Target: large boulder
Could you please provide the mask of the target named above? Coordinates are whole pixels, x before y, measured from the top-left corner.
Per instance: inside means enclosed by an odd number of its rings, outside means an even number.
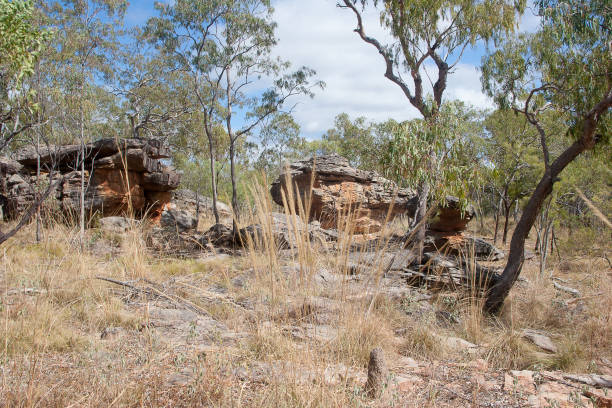
[[[167,229],[174,230],[181,232],[185,232],[196,229],[198,221],[192,214],[188,212],[183,210],[173,209],[167,209],[162,212],[161,217],[160,223],[162,227]]]
[[[283,205],[283,191],[288,200],[293,198],[297,209],[299,200],[306,204],[310,199],[309,220],[319,220],[323,229],[338,228],[339,217],[350,213],[354,216],[355,233],[369,234],[380,231],[388,215],[390,219],[398,215],[407,213],[412,216],[416,210],[417,202],[416,193],[409,189],[398,189],[394,183],[380,176],[375,172],[359,170],[350,166],[348,160],[336,154],[332,154],[295,162],[284,168],[277,180],[272,184],[271,193],[273,199],[278,205]],[[288,179],[295,190],[292,198],[288,193],[287,181]]]
[[[295,202],[295,208],[299,210],[298,200],[310,204],[309,220],[319,220],[323,229],[338,228],[338,218],[350,213],[354,218],[354,233],[361,234],[377,233],[381,230],[385,221],[390,220],[401,214],[414,218],[418,205],[418,195],[411,189],[399,189],[396,184],[372,171],[365,171],[351,167],[347,159],[335,154],[332,154],[295,162],[284,168],[280,175],[273,183],[270,191],[273,199],[278,205],[283,205],[283,193],[288,201],[291,195]],[[459,198],[448,196],[445,205],[437,209],[429,224],[429,230],[447,233],[461,233],[475,214],[472,205],[462,208]],[[287,179],[292,187],[288,190]]]
[[[459,198],[447,195],[445,204],[439,207],[429,221],[428,226],[428,230],[439,232],[459,232],[464,230],[469,222],[475,215],[475,211],[472,205],[468,204],[463,209]]]
[[[112,232],[121,233],[126,232],[132,225],[132,220],[124,217],[116,216],[112,216],[110,217],[104,217],[99,220],[101,230]]]
[[[0,164],[0,173],[7,169],[17,170],[15,163],[19,166],[19,175],[24,182],[4,182],[0,191],[11,208],[10,214],[13,218],[18,215],[32,202],[33,198],[26,192],[31,190],[31,180],[37,172],[38,163],[43,174],[53,170],[55,179],[61,177],[62,181],[54,195],[60,207],[64,212],[78,214],[81,200],[81,177],[85,178],[85,209],[88,216],[96,214],[103,216],[110,216],[130,213],[133,215],[146,216],[159,223],[162,212],[168,208],[171,200],[171,191],[178,187],[180,180],[180,174],[170,167],[163,164],[161,160],[169,157],[167,148],[158,140],[105,138],[84,145],[44,146],[37,149],[33,146],[26,147],[15,153],[16,161],[5,165]],[[84,161],[85,175],[79,171],[82,148],[85,153]],[[14,196],[13,202],[22,204],[12,206],[10,196]]]

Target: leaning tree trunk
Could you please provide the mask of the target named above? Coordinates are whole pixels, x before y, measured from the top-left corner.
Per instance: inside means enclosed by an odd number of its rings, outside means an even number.
[[[525,241],[546,199],[552,191],[554,183],[565,167],[584,151],[593,147],[596,141],[593,135],[596,123],[592,120],[585,123],[582,137],[569,147],[548,167],[530,198],[517,224],[511,239],[510,248],[507,262],[499,281],[487,294],[484,308],[490,313],[498,313],[503,305],[504,301],[520,274],[524,261],[524,251]]]

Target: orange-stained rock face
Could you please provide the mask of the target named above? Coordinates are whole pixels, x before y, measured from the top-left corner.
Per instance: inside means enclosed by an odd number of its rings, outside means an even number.
[[[169,205],[171,198],[171,191],[178,187],[181,175],[162,163],[160,159],[167,158],[168,151],[160,141],[139,139],[117,139],[109,138],[96,141],[85,145],[84,179],[85,183],[85,211],[88,216],[96,214],[104,216],[117,215],[139,216],[150,215],[154,221],[158,221],[162,211]],[[0,171],[6,168],[19,175],[23,180],[17,187],[28,187],[35,172],[39,160],[42,167],[55,169],[55,177],[62,177],[62,183],[54,194],[64,212],[75,214],[79,214],[81,199],[81,172],[72,170],[80,167],[81,145],[67,145],[65,146],[49,146],[39,149],[34,149],[30,146],[16,153],[17,163],[0,161]],[[5,193],[7,204],[25,202],[19,207],[12,205],[17,209],[12,216],[18,216],[19,210],[28,207],[33,199],[16,189],[0,188],[0,194]]]
[[[172,192],[150,192],[145,194],[146,198],[146,202],[147,216],[153,223],[159,224],[162,212],[170,208],[171,206]]]
[[[106,197],[104,201],[107,207],[113,207],[104,209],[105,215],[109,212],[115,213],[128,211],[130,208],[134,211],[140,211],[144,209],[146,201],[144,190],[141,185],[142,179],[142,174],[137,172],[118,170],[95,169],[92,176],[91,185],[94,190],[93,194],[102,197]]]
[[[377,173],[364,171],[350,167],[347,160],[336,154],[292,163],[272,185],[271,193],[274,201],[281,206],[283,202],[282,195],[292,195],[287,191],[286,182],[287,175],[297,189],[294,196],[296,208],[301,208],[297,201],[301,200],[305,203],[310,199],[309,220],[320,220],[322,228],[329,229],[338,228],[342,230],[349,219],[353,234],[370,234],[380,232],[387,218],[392,219],[399,214],[406,213],[413,216],[416,205],[416,194],[408,189],[398,189],[394,183],[381,177]],[[312,180],[312,192],[310,188]]]
[[[295,162],[286,167],[276,181],[272,184],[271,193],[273,199],[278,205],[283,205],[283,197],[294,196],[295,208],[300,208],[299,201],[310,204],[309,220],[319,220],[324,229],[342,228],[345,221],[350,219],[354,234],[370,234],[380,232],[387,220],[391,220],[402,213],[413,218],[418,206],[418,198],[416,193],[409,189],[398,189],[395,183],[380,176],[374,172],[360,170],[350,166],[348,160],[340,156],[333,154]],[[458,198],[447,196],[445,207],[438,209],[429,226],[430,231],[454,233],[462,232],[475,213],[471,205],[461,211]],[[291,181],[291,189],[287,185],[287,180]]]
[[[315,183],[312,196],[311,213],[311,218],[319,220],[324,229],[344,228],[337,223],[350,219],[353,227],[353,234],[369,234],[381,231],[390,210],[389,219],[393,219],[397,215],[407,210],[398,206],[391,207],[390,200],[380,201],[380,195],[376,196],[375,189],[372,184],[363,184],[352,181],[343,181],[338,183],[324,184],[319,182]]]

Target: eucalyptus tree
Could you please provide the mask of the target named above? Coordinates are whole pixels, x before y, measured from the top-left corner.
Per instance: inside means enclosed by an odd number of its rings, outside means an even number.
[[[177,130],[182,128],[185,124],[185,120],[194,108],[194,102],[188,91],[189,78],[181,71],[168,66],[163,55],[159,54],[151,45],[149,39],[137,28],[131,32],[129,44],[125,44],[119,55],[119,69],[112,92],[120,98],[122,103],[118,110],[122,127],[126,128],[125,134],[130,137],[137,138],[145,138],[156,137],[171,138],[177,135]]]
[[[81,247],[84,239],[86,174],[84,165],[85,147],[87,140],[92,138],[92,129],[95,125],[95,121],[99,116],[100,104],[109,98],[109,89],[101,86],[110,82],[116,66],[113,54],[119,47],[119,39],[124,16],[127,6],[127,0],[63,0],[50,2],[41,2],[40,7],[46,15],[48,22],[55,30],[54,41],[51,48],[52,52],[45,61],[48,69],[52,70],[54,91],[53,96],[58,107],[58,115],[55,125],[68,137],[79,142],[81,148],[78,162],[74,167],[80,171],[80,203],[79,219]]]
[[[433,122],[442,106],[450,74],[460,61],[465,50],[479,42],[485,42],[498,39],[516,29],[518,14],[523,12],[527,0],[343,0],[338,3],[339,7],[351,10],[356,17],[357,25],[355,31],[361,39],[375,48],[385,62],[385,71],[384,76],[400,88],[411,105],[416,108],[426,121]],[[380,19],[382,25],[393,38],[392,44],[385,44],[367,33],[362,14],[365,7],[369,5],[381,6]],[[422,177],[418,187],[420,200],[416,218],[417,222],[425,217],[431,188],[426,177]],[[428,98],[428,93],[425,88],[423,76],[427,71],[432,73],[432,96]],[[422,242],[425,232],[425,223],[423,223],[416,237]],[[426,155],[433,154],[434,145],[430,151],[426,149],[422,153]],[[440,126],[432,123],[428,125],[431,131]],[[392,160],[401,161],[406,158],[396,157]]]
[[[611,29],[612,11],[605,0],[538,0],[535,8],[542,21],[537,33],[509,38],[494,51],[483,59],[483,88],[500,106],[509,107],[526,118],[538,133],[544,170],[527,203],[512,235],[508,259],[499,282],[488,292],[485,307],[489,312],[498,312],[520,274],[524,261],[524,250],[525,240],[546,200],[549,196],[564,169],[578,157],[588,151],[610,143],[610,121],[609,110],[612,105],[612,33]],[[550,143],[559,139],[559,132],[549,132],[542,124],[542,116],[551,111],[561,112],[566,116],[563,132],[571,140],[556,154],[549,149]]]
[[[396,125],[383,157],[383,162],[386,166],[386,175],[401,185],[425,185],[433,187],[429,196],[434,202],[443,204],[449,194],[457,196],[463,209],[467,206],[473,186],[479,183],[482,160],[473,150],[475,139],[481,137],[480,113],[459,101],[444,103],[435,120],[415,119]],[[417,236],[419,253],[422,254],[423,240]],[[414,218],[412,227],[416,227],[423,218]]]
[[[33,126],[34,122],[28,119],[33,117],[34,102],[31,92],[23,88],[24,78],[33,75],[38,57],[50,35],[49,31],[36,26],[34,19],[34,5],[32,1],[24,0],[0,0],[0,142],[0,152],[6,148],[14,138]]]
[[[230,176],[232,187],[232,207],[234,211],[234,233],[238,232],[236,220],[239,216],[238,206],[237,179],[235,158],[236,154],[236,144],[239,139],[244,138],[263,125],[267,118],[283,109],[288,99],[300,95],[314,96],[312,89],[317,86],[322,87],[322,81],[310,81],[316,72],[304,66],[293,72],[288,72],[291,63],[272,56],[273,47],[278,43],[275,34],[276,23],[272,21],[272,8],[269,0],[227,0],[230,11],[225,18],[213,52],[219,56],[213,62],[218,71],[223,71],[225,75],[224,81],[225,93],[223,103],[223,109],[220,113],[224,120],[229,141]],[[263,89],[257,89],[261,84],[262,76],[272,80],[272,85]],[[242,123],[238,129],[235,125],[237,118]],[[236,118],[237,110],[243,111],[240,117]]]
[[[231,2],[223,0],[198,1],[178,0],[170,4],[156,2],[155,6],[160,15],[148,20],[145,31],[167,59],[173,69],[180,70],[189,76],[189,89],[191,97],[196,101],[203,123],[202,130],[207,138],[210,171],[213,212],[216,224],[221,223],[217,207],[216,151],[215,128],[219,121],[218,115],[224,93],[223,82],[227,66],[218,67],[216,61],[222,56],[217,43],[225,22],[231,13]]]
[[[207,135],[215,222],[220,223],[217,209],[216,148],[214,129],[219,122],[224,122],[229,141],[232,188],[232,206],[237,210],[235,162],[236,142],[251,133],[271,115],[279,111],[288,97],[309,92],[308,80],[314,72],[306,68],[287,74],[288,63],[272,58],[271,51],[276,42],[274,35],[275,24],[271,20],[272,9],[268,0],[222,0],[196,1],[178,0],[171,4],[155,3],[160,16],[149,19],[146,31],[153,36],[158,47],[172,62],[174,67],[190,75],[190,91],[197,102],[204,123],[203,130]],[[258,92],[252,88],[253,83],[264,76],[272,80],[272,86]],[[238,130],[233,127],[237,110],[242,111],[242,125]]]
[[[293,116],[287,113],[280,113],[272,116],[261,129],[258,136],[259,148],[256,159],[253,164],[254,168],[259,171],[263,171],[268,178],[272,179],[278,175],[284,162],[298,158],[299,148],[305,141],[300,135],[300,125],[294,120]]]
[[[4,151],[15,139],[34,127],[41,125],[40,117],[36,114],[37,109],[35,95],[33,89],[24,85],[25,80],[35,72],[38,57],[46,45],[51,34],[48,30],[43,29],[36,24],[34,16],[34,5],[32,1],[16,0],[0,0],[0,154]],[[38,210],[41,204],[53,189],[54,184],[50,183],[48,187],[41,195],[37,196],[30,208],[24,213],[16,225],[6,232],[0,230],[0,245],[8,240],[27,224]],[[0,218],[2,218],[2,208],[0,208]]]

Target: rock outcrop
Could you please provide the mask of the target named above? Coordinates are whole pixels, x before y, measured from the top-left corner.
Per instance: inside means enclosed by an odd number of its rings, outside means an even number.
[[[158,140],[129,139],[117,139],[108,138],[85,144],[84,149],[84,175],[86,184],[85,199],[86,212],[90,216],[95,214],[109,216],[132,212],[137,215],[147,215],[157,222],[163,211],[171,202],[171,191],[178,187],[181,175],[170,167],[163,164],[161,160],[169,157],[167,148]],[[53,194],[60,208],[66,213],[78,214],[79,210],[81,187],[81,145],[47,146],[37,149],[31,145],[15,153],[15,161],[3,160],[0,193],[5,204],[5,217],[14,218],[30,205],[34,198],[33,187],[37,168],[39,161],[43,175],[53,170],[54,178],[62,177],[62,182]]]
[[[278,179],[272,184],[271,193],[273,199],[278,205],[283,205],[283,191],[288,200],[292,195],[298,209],[298,199],[305,203],[310,202],[309,220],[320,220],[322,228],[328,229],[337,228],[339,217],[353,213],[355,228],[354,232],[365,234],[379,232],[387,218],[388,213],[391,219],[400,214],[414,214],[417,204],[417,197],[415,192],[409,189],[398,189],[394,183],[380,176],[375,172],[359,170],[350,166],[348,160],[335,154],[294,162],[284,169]],[[294,194],[288,194],[287,179],[297,189]]]
[[[4,157],[0,157],[0,210],[2,218],[14,218],[14,215],[24,212],[35,199],[35,191],[29,182],[29,175],[25,168],[18,162]]]
[[[366,234],[379,232],[387,218],[392,219],[401,214],[414,218],[418,205],[418,196],[412,189],[399,189],[393,182],[371,171],[365,171],[351,167],[347,159],[335,154],[294,162],[284,169],[276,181],[272,184],[271,193],[273,199],[278,205],[283,205],[283,192],[287,200],[293,195],[296,209],[300,208],[297,202],[310,203],[309,220],[320,220],[322,228],[328,229],[337,228],[339,217],[353,214],[355,228],[354,233]],[[438,209],[430,221],[429,230],[445,233],[461,233],[474,215],[472,206],[462,209],[458,198],[450,196],[446,200],[446,205]],[[287,180],[292,184],[288,190]]]

